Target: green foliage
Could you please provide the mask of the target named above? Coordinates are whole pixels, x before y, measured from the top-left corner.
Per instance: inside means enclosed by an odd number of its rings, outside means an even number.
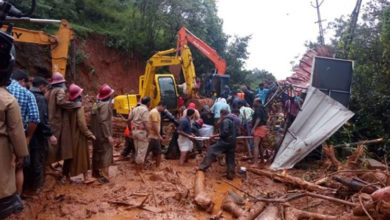
[[[390,40],[390,2],[383,0],[371,0],[363,10],[363,22],[359,23],[356,30],[350,45],[344,45],[344,39],[348,34],[348,20],[341,18],[335,21],[331,27],[336,33],[332,43],[338,58],[349,59],[354,60],[354,72],[350,104],[350,108],[355,114],[350,125],[345,126],[331,138],[330,142],[336,143],[349,142],[383,137],[388,140],[390,137]],[[386,140],[385,143],[376,149],[377,153],[390,155],[390,145]]]
[[[109,47],[118,49],[126,53],[139,55],[146,59],[158,51],[176,47],[176,36],[179,29],[184,26],[217,51],[219,55],[227,60],[227,74],[231,75],[233,87],[237,88],[242,84],[249,84],[260,80],[256,77],[260,75],[244,68],[245,62],[248,57],[247,48],[250,36],[232,38],[224,33],[222,29],[222,20],[217,16],[216,0],[193,0],[189,1],[177,0],[69,0],[65,1],[59,0],[39,0],[34,17],[56,19],[67,19],[71,24],[78,37],[86,38],[91,34],[97,34],[106,36],[105,44]],[[214,73],[215,69],[214,64],[190,45],[197,74],[200,76],[205,73]],[[40,29],[53,34],[58,28],[54,25],[35,25],[28,24],[24,27]],[[29,1],[17,1],[17,8],[29,8]],[[78,52],[78,61],[85,59],[85,54]]]
[[[269,72],[265,70],[254,69],[253,71],[245,76],[245,84],[249,86],[252,90],[253,89],[257,88],[260,83],[264,82],[265,79],[267,79],[271,81],[276,81],[275,77]]]

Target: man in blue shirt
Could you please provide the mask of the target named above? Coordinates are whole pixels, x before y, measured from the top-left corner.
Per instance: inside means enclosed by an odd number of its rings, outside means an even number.
[[[39,111],[35,97],[30,91],[25,88],[28,87],[29,79],[28,75],[24,72],[20,70],[16,70],[11,76],[12,80],[10,85],[6,89],[17,99],[19,106],[26,135],[27,144],[29,144],[32,137],[36,128],[40,121]],[[24,179],[23,172],[23,168],[16,170],[16,184],[17,190],[20,195],[22,194],[23,183]]]
[[[266,101],[269,91],[269,89],[265,88],[264,89],[264,85],[265,84],[261,83],[259,84],[259,88],[256,89],[256,97],[260,99],[263,105],[267,104],[266,103]]]
[[[213,106],[212,105],[211,110],[214,114],[215,123],[218,123],[218,121],[220,118],[220,111],[223,109],[225,109],[229,111],[230,113],[230,107],[227,103],[225,98],[221,98],[217,99]]]

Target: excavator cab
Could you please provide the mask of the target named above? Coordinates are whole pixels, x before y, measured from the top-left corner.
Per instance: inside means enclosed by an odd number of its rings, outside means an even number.
[[[229,85],[229,81],[230,77],[231,76],[227,75],[214,74],[212,78],[212,83],[213,89],[212,87],[214,94],[217,96],[215,97],[219,97],[223,94],[225,86],[228,85]]]
[[[157,106],[159,102],[164,102],[167,106],[168,109],[172,110],[177,108],[177,103],[178,93],[175,80],[173,75],[169,73],[166,73],[162,74],[155,74],[154,76],[154,80],[152,88],[153,91],[151,96],[152,100],[151,102],[151,106]],[[142,88],[145,78],[143,74],[141,77],[140,75],[140,88]]]

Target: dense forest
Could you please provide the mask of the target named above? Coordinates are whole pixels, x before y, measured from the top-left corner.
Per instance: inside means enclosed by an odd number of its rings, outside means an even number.
[[[176,34],[180,27],[184,25],[190,30],[218,51],[221,56],[226,59],[228,65],[227,72],[231,77],[234,89],[243,84],[249,84],[253,89],[264,77],[275,78],[265,70],[249,70],[245,68],[245,62],[249,55],[247,49],[251,36],[238,37],[225,34],[222,29],[223,21],[217,14],[216,0],[193,0],[189,1],[177,0],[77,0],[39,0],[34,17],[60,19],[64,18],[70,21],[78,37],[86,38],[89,34],[98,34],[106,36],[106,45],[132,55],[140,56],[146,59],[157,51],[171,48],[176,46]],[[335,32],[330,44],[334,51],[337,58],[354,60],[354,72],[350,108],[355,114],[354,118],[335,135],[329,141],[334,143],[347,142],[383,137],[386,141],[378,148],[382,154],[390,154],[389,140],[390,134],[390,18],[389,1],[383,0],[365,1],[354,36],[350,36],[350,18],[346,16],[329,23],[327,30]],[[209,72],[213,70],[213,64],[194,49],[193,52],[196,69],[198,74]],[[55,30],[50,26],[39,26],[47,31]],[[311,42],[307,48],[315,48],[318,42]],[[17,6],[23,7],[24,1]],[[269,42],[276,45],[278,42]]]
[[[240,84],[246,84],[257,85],[261,80],[260,75],[268,75],[273,79],[272,75],[262,70],[246,70],[244,66],[248,55],[247,48],[250,36],[239,37],[226,35],[222,29],[223,21],[217,16],[216,0],[193,0],[189,1],[175,0],[163,0],[159,1],[151,0],[71,0],[67,1],[57,0],[38,0],[34,17],[57,19],[66,19],[70,22],[78,37],[86,37],[91,34],[98,34],[106,36],[106,46],[119,50],[132,56],[140,56],[146,60],[150,56],[158,51],[176,47],[177,32],[182,26],[186,26],[189,30],[216,50],[227,62],[227,74],[230,74],[233,83],[233,87],[238,88]],[[212,63],[195,49],[192,49],[196,70],[198,75],[215,71]],[[55,27],[48,25],[38,27],[49,32],[54,31]],[[24,0],[18,6],[23,8],[24,4],[29,5]]]
[[[349,59],[354,61],[354,70],[350,108],[355,114],[352,120],[337,133],[332,139],[333,143],[348,142],[378,138],[384,138],[384,143],[379,146],[373,146],[370,150],[384,154],[390,155],[390,147],[389,143],[390,131],[390,25],[390,2],[386,0],[374,0],[365,2],[354,36],[350,36],[350,19],[343,17],[331,23],[328,28],[335,31],[335,35],[330,46],[334,49],[337,58]]]

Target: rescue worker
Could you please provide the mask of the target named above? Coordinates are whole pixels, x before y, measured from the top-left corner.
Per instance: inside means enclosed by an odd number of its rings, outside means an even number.
[[[109,182],[109,167],[112,163],[113,159],[113,147],[114,143],[112,127],[112,114],[111,101],[114,91],[109,85],[105,84],[100,87],[96,102],[93,104],[92,111],[92,117],[91,121],[92,125],[92,131],[96,138],[93,142],[92,172],[92,175],[97,178],[99,182],[104,184]]]
[[[128,155],[131,154],[131,158],[134,159],[135,159],[135,151],[134,142],[132,136],[131,125],[127,125],[124,132],[125,140],[125,146],[121,153],[121,160],[125,160]]]
[[[48,150],[48,140],[52,146],[57,145],[57,138],[53,134],[51,129],[49,125],[48,110],[47,100],[46,100],[44,95],[48,89],[48,81],[42,77],[38,77],[40,76],[34,78],[32,82],[32,86],[30,90],[35,97],[39,111],[40,121],[31,139],[29,146],[30,159],[30,163],[24,170],[25,177],[24,190],[31,190],[32,193],[35,193],[37,189],[43,186],[44,182],[44,176],[46,155]]]
[[[158,105],[149,112],[149,119],[148,117],[149,123],[149,137],[148,135],[149,140],[148,153],[147,151],[146,158],[150,151],[151,152],[156,161],[156,167],[160,167],[159,166],[161,162],[161,141],[164,139],[161,134],[161,112],[163,112],[166,108],[166,104],[162,102],[161,101]]]
[[[51,87],[48,93],[49,124],[55,137],[57,138],[58,142],[57,147],[50,147],[47,162],[48,164],[56,162],[63,160],[68,160],[73,158],[72,150],[72,142],[70,124],[69,114],[68,110],[76,109],[81,107],[81,102],[69,102],[66,97],[65,90],[67,89],[65,84],[65,80],[62,74],[56,71],[52,76]],[[69,172],[68,163],[64,163],[63,170],[63,180]]]
[[[88,139],[95,140],[96,138],[90,130],[88,129],[85,117],[84,107],[82,107],[75,109],[69,113],[70,115],[70,122],[71,132],[73,147],[73,158],[66,161],[70,163],[69,166],[69,170],[68,177],[76,176],[82,173],[84,178],[84,183],[87,184],[93,182],[95,179],[88,178],[88,171],[90,168],[89,154],[88,145]],[[84,90],[74,83],[69,86],[69,93],[70,95],[69,100],[72,102],[78,102],[82,103],[82,99],[81,95]]]
[[[253,116],[252,119],[252,123],[253,127],[252,128],[251,133],[254,137],[254,159],[253,161],[256,166],[258,161],[259,156],[259,154],[261,159],[260,163],[265,163],[264,159],[262,142],[267,135],[268,131],[268,129],[266,125],[268,117],[268,115],[265,108],[262,104],[262,103],[261,99],[256,98],[254,102],[254,107],[255,111]]]
[[[193,121],[199,120],[201,117],[199,112],[196,108],[196,104],[191,102],[191,103],[188,104],[187,109],[186,108],[183,112],[183,116],[186,116],[187,114],[187,110],[189,109],[193,109],[195,112],[193,117]]]
[[[216,144],[212,145],[208,150],[203,160],[199,166],[200,170],[206,171],[211,164],[216,161],[217,157],[224,153],[225,153],[227,169],[227,177],[230,181],[234,178],[235,162],[235,158],[236,134],[237,130],[234,122],[229,116],[229,111],[223,108],[220,112],[221,118],[220,133],[212,136],[214,138],[218,136],[220,137]]]
[[[28,151],[21,114],[17,101],[6,89],[10,82],[10,75],[15,62],[15,50],[13,44],[13,40],[11,36],[5,33],[0,31],[0,42],[2,46],[0,49],[0,147],[0,219],[5,219],[11,214],[19,212],[23,210],[23,205],[16,188],[16,169],[23,167],[23,158],[28,155]]]
[[[141,99],[141,104],[135,108],[133,110],[129,115],[128,121],[129,125],[131,122],[132,124],[133,139],[136,152],[135,163],[136,161],[136,170],[138,174],[142,171],[147,152],[149,143],[148,138],[150,129],[148,128],[149,114],[148,106],[150,105],[151,99],[149,96],[146,96]]]
[[[26,136],[27,144],[29,144],[39,122],[39,112],[37,104],[34,96],[27,88],[29,83],[29,79],[28,75],[24,72],[20,70],[16,70],[11,76],[12,80],[11,83],[7,88],[10,93],[17,99],[19,106],[25,131]],[[21,168],[16,170],[16,182],[18,191],[20,195],[22,194],[24,178],[23,169]],[[28,165],[29,161],[29,158],[25,158],[25,165]]]
[[[180,151],[180,158],[179,163],[180,165],[184,165],[184,164],[187,160],[188,153],[192,151],[193,147],[193,143],[192,140],[195,136],[196,135],[192,134],[191,127],[191,120],[193,120],[195,113],[194,109],[188,109],[186,115],[179,121],[179,125],[177,129],[178,137],[177,143]]]
[[[247,104],[251,107],[253,106],[253,103],[255,96],[254,92],[249,89],[248,86],[244,85],[241,87],[241,91],[242,90],[244,94],[244,98]]]

